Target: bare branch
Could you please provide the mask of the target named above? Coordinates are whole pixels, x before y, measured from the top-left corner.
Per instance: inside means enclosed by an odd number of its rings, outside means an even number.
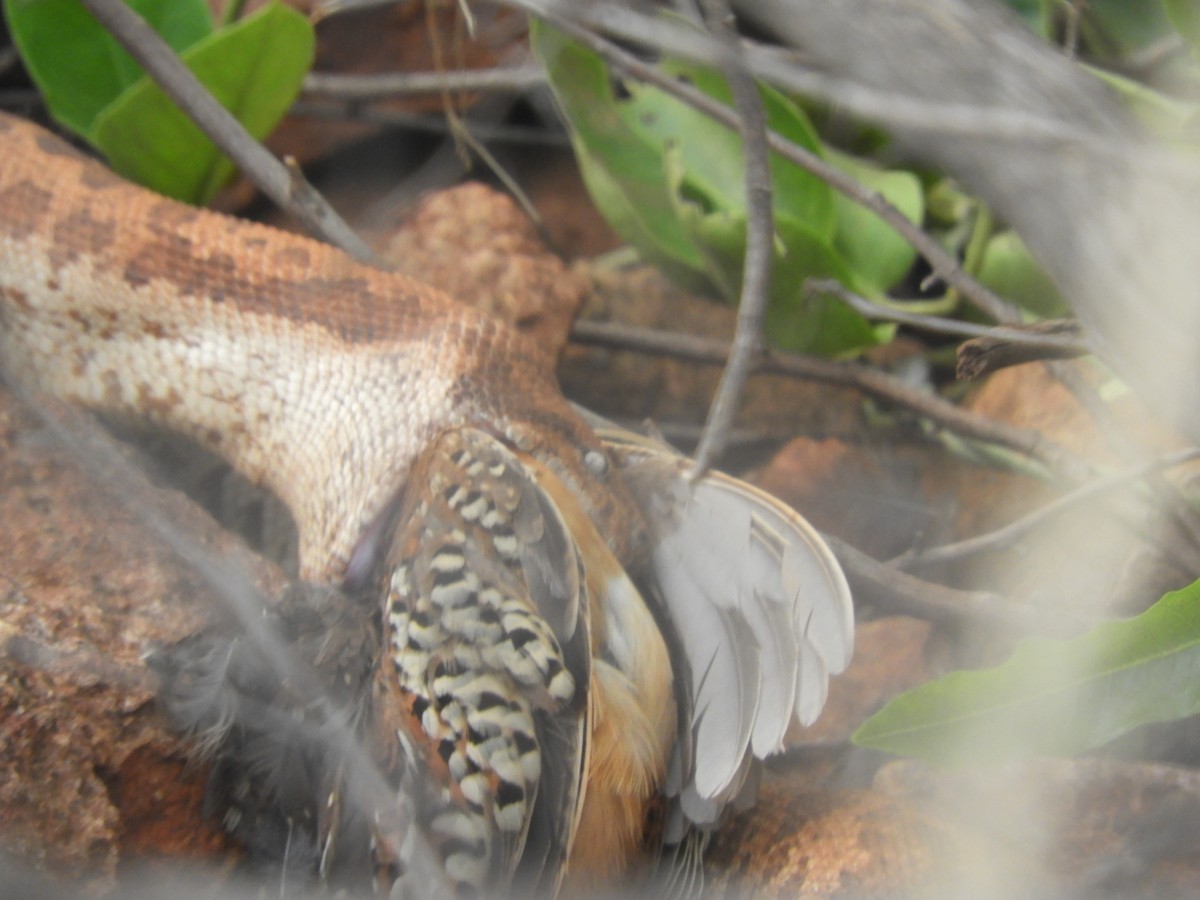
[[[539,67],[531,65],[521,65],[456,71],[373,74],[348,74],[310,73],[305,80],[302,96],[307,99],[327,99],[365,101],[390,99],[456,92],[522,93],[546,84],[545,72]]]
[[[1075,358],[1091,352],[1080,325],[1075,320],[1048,320],[1029,325],[995,329],[960,345],[957,351],[957,378],[964,380],[975,380],[1000,369],[1032,362]]]
[[[1147,476],[1200,458],[1200,448],[1191,448],[1169,454],[1160,458],[1121,472],[1091,480],[1065,495],[1002,527],[986,534],[921,551],[905,553],[888,562],[892,565],[908,568],[929,564],[950,562],[987,552],[992,552],[1010,547],[1024,536],[1047,521],[1103,494],[1128,485]]]
[[[904,301],[894,301],[886,305],[875,302],[854,292],[833,279],[809,279],[803,288],[807,296],[826,294],[834,296],[867,318],[898,323],[929,333],[973,337],[959,348],[959,377],[966,379],[980,377],[984,372],[1004,367],[988,358],[977,363],[985,368],[965,374],[963,370],[964,348],[972,348],[965,353],[973,360],[994,353],[996,362],[1006,356],[1015,358],[1008,365],[1050,358],[1061,359],[1084,355],[1091,352],[1077,323],[1072,320],[1050,320],[1029,325],[991,326],[913,312],[904,308]],[[1021,353],[1027,354],[1029,358],[1015,359]]]
[[[1012,321],[1018,318],[1013,307],[964,271],[958,260],[880,194],[864,187],[852,178],[804,148],[771,131],[767,133],[768,144],[773,151],[824,181],[836,190],[883,219],[928,261],[937,276],[960,291],[965,298],[979,309],[998,321]],[[528,0],[509,0],[513,5],[539,11],[557,27],[607,60],[612,66],[636,79],[649,83],[732,129],[738,130],[738,116],[726,106],[693,87],[665,74],[655,66],[646,63],[564,15],[561,4],[532,2]],[[712,59],[710,42],[710,54],[703,61]]]
[[[947,430],[973,439],[996,444],[1021,453],[1042,464],[1070,483],[1080,483],[1093,471],[1090,464],[1039,432],[1009,426],[963,409],[931,393],[917,389],[896,377],[861,364],[767,351],[760,356],[755,370],[855,388],[873,397],[901,406]],[[724,341],[615,323],[576,321],[571,336],[576,342],[664,355],[710,365],[724,365],[730,349]]]
[[[774,253],[774,225],[769,157],[766,141],[766,116],[756,83],[745,67],[731,13],[725,0],[705,0],[705,16],[722,49],[722,64],[740,123],[743,151],[747,222],[743,274],[736,329],[731,353],[714,397],[689,478],[694,480],[702,476],[723,449],[755,356],[761,347],[763,319],[769,296],[771,270]]]
[[[227,154],[260,189],[317,235],[339,247],[361,261],[382,265],[363,241],[304,179],[288,169],[247,132],[240,122],[221,105],[183,64],[161,37],[135,12],[120,0],[80,0],[89,11],[221,150]]]
[[[959,590],[913,576],[891,564],[882,563],[836,537],[827,534],[823,536],[842,565],[855,596],[861,600],[868,598],[886,608],[887,612],[911,615],[949,626],[974,625],[993,629],[998,626],[1020,635],[1037,634],[1073,635],[1105,620],[1081,614],[1059,612],[1042,607],[1009,601],[999,595],[989,592]]]

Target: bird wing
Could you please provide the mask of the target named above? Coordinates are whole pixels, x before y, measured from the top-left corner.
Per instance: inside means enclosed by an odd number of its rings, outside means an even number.
[[[652,532],[651,573],[661,614],[673,636],[690,701],[689,746],[677,746],[669,792],[677,794],[684,815],[695,824],[710,825],[725,805],[740,795],[754,761],[779,750],[793,715],[806,725],[814,721],[826,700],[829,676],[846,668],[853,646],[853,614],[847,582],[832,552],[808,522],[777,499],[737,479],[713,472],[689,484],[689,461],[662,445],[593,417],[591,422],[617,461],[617,467],[639,501]]]
[[[479,889],[508,884],[515,876],[554,888],[570,850],[586,747],[590,652],[585,590],[576,546],[557,509],[518,457],[494,436],[466,427],[444,432],[427,446],[410,474],[382,572],[385,579],[385,675],[395,692],[397,731],[406,756],[422,756],[418,767],[438,787],[421,815],[431,844],[441,852],[451,881]]]

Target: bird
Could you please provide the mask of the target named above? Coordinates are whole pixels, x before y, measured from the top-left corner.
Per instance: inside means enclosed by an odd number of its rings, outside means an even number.
[[[658,846],[684,847],[752,793],[756,765],[781,747],[790,721],[812,722],[824,704],[829,676],[849,664],[854,622],[847,582],[828,546],[803,518],[769,495],[716,471],[694,480],[689,461],[666,446],[573,408],[560,394],[549,357],[520,333],[409,278],[360,264],[316,241],[175,203],[128,184],[32,124],[3,115],[0,136],[0,368],[5,376],[114,417],[183,432],[277,495],[293,514],[299,535],[300,583],[288,600],[266,613],[273,649],[249,635],[213,629],[153,655],[166,713],[211,767],[209,807],[247,848],[248,864],[297,881],[408,896],[466,896],[531,890],[546,895],[623,883],[645,868]]]
[[[442,884],[448,896],[519,887],[537,895],[623,883],[655,865],[646,843],[676,847],[717,824],[725,807],[748,796],[756,763],[781,747],[790,721],[812,722],[823,705],[829,675],[847,664],[852,626],[842,572],[812,527],[776,499],[719,472],[688,483],[690,461],[662,445],[593,418],[612,465],[641,499],[647,554],[631,572],[615,557],[569,488],[537,459],[515,452],[487,432],[469,428],[447,431],[423,451],[386,526],[374,572],[331,618],[297,601],[282,606],[301,659],[334,666],[321,680],[344,699],[316,718],[318,730],[352,722],[381,766],[387,807],[402,793],[412,807],[392,832],[370,789],[355,802],[345,786],[349,764],[338,751],[295,730],[312,730],[312,716],[281,712],[278,674],[230,675],[229,668],[265,668],[258,652],[206,637],[200,664],[175,664],[166,708],[218,759],[219,809],[261,860],[290,858],[336,884],[361,885],[361,872],[371,871],[378,888],[427,897],[430,883]],[[410,871],[412,822],[421,822],[422,859],[436,872]],[[231,787],[228,780],[256,772],[270,790]],[[302,777],[279,774],[297,766],[297,746],[313,754]],[[213,701],[213,687],[240,698]],[[318,592],[325,609],[336,593]],[[688,882],[695,872],[670,875]]]

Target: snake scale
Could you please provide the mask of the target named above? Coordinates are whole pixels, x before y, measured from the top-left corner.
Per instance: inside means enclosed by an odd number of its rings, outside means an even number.
[[[518,876],[546,889],[614,876],[637,863],[647,817],[664,800],[667,837],[678,841],[691,824],[707,827],[750,785],[754,762],[779,748],[792,716],[811,722],[824,704],[828,675],[846,666],[853,636],[848,591],[834,559],[812,528],[776,501],[733,479],[715,474],[689,485],[686,459],[586,418],[561,396],[547,355],[518,332],[407,277],[360,264],[313,240],[178,204],[126,183],[50,134],[17,118],[0,117],[0,367],[6,376],[111,416],[156,425],[190,436],[278,495],[296,518],[302,579],[374,591],[384,639],[365,692],[365,740],[396,798],[376,797],[364,820],[376,886],[420,891],[413,847],[427,847],[451,886],[461,892],[512,884]],[[313,793],[314,869],[327,876],[346,842],[340,768],[332,764]]]

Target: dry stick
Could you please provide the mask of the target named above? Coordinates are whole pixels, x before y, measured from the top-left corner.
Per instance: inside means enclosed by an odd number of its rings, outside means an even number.
[[[249,134],[238,120],[217,102],[155,31],[136,13],[120,0],[80,0],[88,10],[220,149],[233,159],[257,187],[316,234],[363,262],[382,265],[363,241],[304,179],[286,167]]]
[[[1090,353],[1080,325],[1076,320],[1056,319],[1033,323],[1029,325],[990,329],[982,336],[965,341],[957,348],[956,378],[965,381],[978,380],[991,373],[1009,367],[1035,362],[1070,359]]]
[[[735,334],[728,363],[723,371],[688,478],[694,480],[702,476],[724,449],[738,404],[753,365],[753,358],[761,346],[764,314],[769,295],[773,250],[773,217],[772,188],[766,137],[766,116],[756,83],[741,58],[741,48],[728,5],[724,0],[705,0],[705,18],[722,48],[722,65],[739,120],[743,149],[747,223],[742,285]]]
[[[1090,417],[1111,448],[1120,456],[1132,462],[1143,456],[1126,434],[1126,428],[1118,421],[1112,409],[1100,396],[1092,384],[1085,380],[1077,369],[1060,363],[1048,362],[1046,366],[1051,376],[1060,382],[1073,396]],[[1192,570],[1197,548],[1200,544],[1200,515],[1181,494],[1179,488],[1152,472],[1146,482],[1164,509],[1169,512],[1177,527],[1164,538],[1166,545],[1161,551],[1178,563],[1182,560],[1181,568],[1188,572]]]
[[[958,349],[958,378],[973,380],[1005,367],[1032,362],[1065,359],[1091,352],[1076,321],[1070,320],[1049,320],[1022,327],[986,326],[912,313],[879,305],[848,290],[834,280],[809,280],[805,290],[814,293],[831,293],[867,317],[894,321],[937,333],[980,336],[965,342]],[[1155,548],[1186,571],[1191,571],[1196,546],[1200,545],[1200,517],[1180,495],[1175,486],[1148,470],[1147,484],[1171,515],[1177,527],[1163,539],[1166,546]],[[1124,437],[1110,410],[1074,369],[1051,363],[1048,367],[1052,375],[1072,393],[1104,434],[1110,444],[1126,457],[1134,455],[1131,445]]]
[[[768,132],[767,141],[772,150],[824,181],[836,190],[883,219],[926,259],[935,273],[946,283],[958,289],[965,298],[986,314],[999,321],[1012,321],[1016,315],[1012,306],[966,273],[956,259],[880,194],[869,190],[813,153],[773,132]],[[606,59],[612,66],[639,80],[653,85],[735,131],[739,126],[738,117],[732,110],[692,86],[670,76],[630,54],[571,19],[559,15],[560,7],[521,0],[508,0],[514,4],[544,14],[555,26]]]
[[[998,369],[1034,362],[1074,358],[1091,353],[1080,326],[1075,320],[1062,319],[1048,320],[1027,325],[992,326],[912,312],[896,306],[885,306],[855,293],[834,280],[810,279],[804,285],[805,296],[826,294],[834,296],[868,319],[898,323],[927,333],[969,338],[957,348],[957,378],[966,381],[976,380]]]
[[[825,294],[834,296],[867,318],[898,323],[931,333],[974,338],[987,342],[981,346],[990,347],[1002,344],[1029,348],[1032,353],[1040,351],[1078,356],[1090,353],[1090,348],[1082,337],[1079,325],[1072,320],[1050,320],[1032,325],[993,326],[908,311],[901,306],[880,304],[858,294],[833,279],[808,279],[803,287],[806,296]]]
[[[373,125],[397,127],[439,135],[446,135],[450,130],[444,116],[408,112],[397,109],[382,108],[374,104],[365,104],[354,101],[322,100],[298,100],[289,111],[289,116],[323,119],[353,120]],[[481,141],[543,147],[570,148],[570,141],[561,132],[551,131],[539,126],[504,125],[485,122],[472,118],[470,122],[471,133]]]
[[[520,93],[546,85],[546,74],[541,67],[529,65],[495,67],[487,69],[358,75],[344,74],[311,73],[305,78],[302,96],[309,98],[366,101],[411,97],[444,92],[493,92]]]
[[[951,432],[1015,450],[1039,462],[1070,483],[1079,483],[1090,477],[1092,466],[1039,432],[1010,426],[965,410],[935,395],[912,387],[900,379],[862,364],[766,351],[758,357],[755,370],[855,388],[876,398],[905,407]],[[720,340],[614,323],[576,321],[571,336],[578,343],[664,355],[710,365],[723,365],[729,356],[728,343]]]
[[[1065,495],[994,531],[964,540],[916,552],[907,552],[888,561],[888,565],[909,568],[915,566],[951,562],[982,553],[1006,549],[1022,537],[1048,520],[1102,494],[1127,485],[1144,477],[1200,458],[1200,448],[1189,448],[1123,471],[1091,480]]]
[[[927,581],[898,569],[891,563],[881,563],[854,546],[826,533],[824,538],[844,568],[855,598],[866,598],[886,606],[887,613],[911,615],[937,623],[953,626],[972,625],[993,628],[998,625],[1019,634],[1074,635],[1084,628],[1099,624],[1107,619],[1075,613],[1068,613],[1028,604],[1009,601],[992,592],[962,590]]]

